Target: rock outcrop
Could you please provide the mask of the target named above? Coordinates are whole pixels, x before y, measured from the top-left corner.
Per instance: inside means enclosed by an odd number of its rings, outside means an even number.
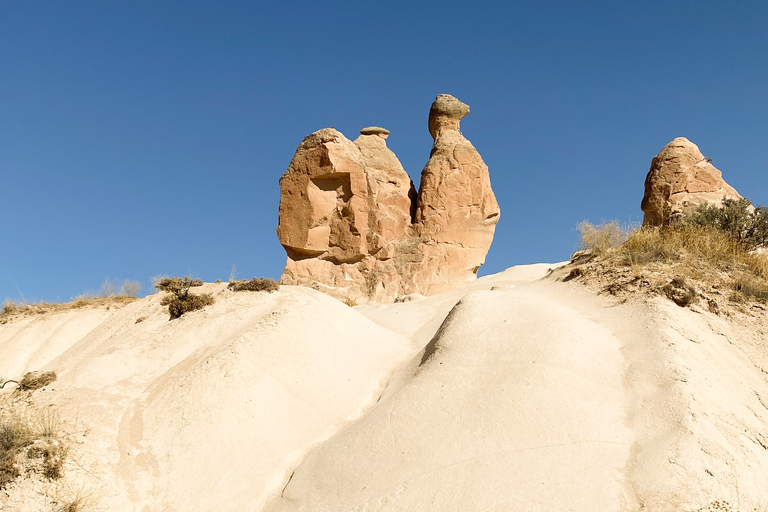
[[[423,171],[418,196],[411,180],[394,153],[385,144],[390,131],[377,127],[363,128],[354,143],[332,127],[310,134],[299,146],[287,170],[280,180],[281,196],[277,234],[289,257],[280,283],[313,287],[336,297],[361,303],[389,302],[408,294],[432,295],[472,281],[489,250],[500,211],[491,187],[488,169],[477,151],[460,132],[459,122],[469,111],[469,107],[450,95],[439,95],[429,111],[429,130],[434,139],[431,156]]]
[[[721,171],[714,167],[702,154],[697,146],[684,137],[678,137],[665,146],[659,154],[653,158],[650,170],[645,181],[645,191],[641,206],[644,215],[643,226],[663,226],[682,214],[683,210],[706,203],[720,205],[724,199],[741,199],[739,193],[723,180]]]

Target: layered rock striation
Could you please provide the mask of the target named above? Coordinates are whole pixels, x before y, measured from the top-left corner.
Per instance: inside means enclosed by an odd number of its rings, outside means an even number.
[[[430,109],[429,130],[434,140],[430,158],[422,172],[420,188],[418,192],[396,156],[385,144],[390,131],[377,127],[364,128],[354,143],[332,127],[308,135],[299,146],[287,170],[280,179],[281,195],[277,235],[288,256],[281,284],[310,286],[342,299],[351,299],[358,303],[394,301],[398,297],[413,294],[429,295],[442,292],[474,280],[490,246],[500,211],[491,187],[488,169],[476,149],[460,132],[460,120],[469,113],[469,107],[450,95],[439,95]]]
[[[645,191],[641,206],[644,215],[643,226],[664,226],[682,214],[684,210],[706,203],[722,206],[723,199],[741,199],[740,194],[723,180],[721,171],[712,165],[695,144],[683,137],[678,137],[665,146],[659,154],[653,158],[650,170],[645,181]]]

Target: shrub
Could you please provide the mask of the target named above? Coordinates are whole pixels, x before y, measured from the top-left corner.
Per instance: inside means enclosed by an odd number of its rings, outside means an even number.
[[[688,284],[684,278],[680,277],[676,277],[668,284],[662,288],[662,289],[668,298],[683,308],[695,302],[697,298],[697,294],[694,288]]]
[[[279,283],[274,280],[266,278],[254,278],[250,280],[233,281],[228,284],[228,288],[234,291],[265,291],[270,293],[279,289]]]
[[[182,297],[171,295],[164,297],[160,304],[168,306],[170,316],[169,321],[180,317],[187,312],[198,310],[214,303],[214,299],[212,295],[208,294],[194,295],[196,294],[189,294]]]
[[[581,248],[589,250],[596,255],[601,255],[605,253],[610,249],[622,243],[627,238],[627,231],[621,227],[617,221],[604,222],[598,225],[594,225],[585,220],[581,222],[578,226],[581,235],[580,244]]]
[[[187,295],[190,288],[202,286],[203,282],[198,279],[192,279],[188,276],[184,276],[183,278],[177,277],[165,277],[158,280],[154,285],[156,289],[170,293],[171,293],[179,297]]]
[[[202,286],[202,281],[198,279],[191,279],[188,275],[183,278],[177,277],[167,277],[159,279],[155,285],[158,290],[170,293],[162,299],[161,304],[169,307],[170,320],[181,317],[184,313],[200,309],[206,306],[214,303],[213,295],[207,294],[196,295],[189,292],[190,288],[195,287]]]
[[[46,372],[38,372],[26,372],[19,383],[19,390],[24,391],[32,391],[46,386],[53,382],[58,378],[54,371]]]
[[[751,250],[768,245],[768,208],[759,205],[753,209],[750,201],[743,198],[738,200],[724,199],[722,207],[706,203],[698,206],[695,210],[686,212],[682,218],[682,222],[693,225],[714,228],[727,234],[744,245],[746,250]]]

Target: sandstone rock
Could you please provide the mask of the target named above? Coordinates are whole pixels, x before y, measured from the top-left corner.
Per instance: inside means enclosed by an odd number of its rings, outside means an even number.
[[[419,294],[428,295],[444,291],[473,280],[488,251],[500,210],[492,191],[487,167],[474,147],[459,131],[459,122],[469,111],[469,107],[452,96],[439,95],[429,111],[429,130],[434,139],[431,157],[423,171],[418,198],[412,182],[394,153],[385,144],[390,131],[379,127],[366,127],[353,143],[332,127],[308,135],[299,146],[286,172],[280,179],[281,197],[277,235],[289,256],[280,283],[309,286],[342,299],[352,299],[358,303],[394,301],[398,297]]]
[[[704,203],[721,204],[723,199],[741,199],[739,193],[723,180],[721,171],[714,167],[702,154],[697,146],[684,137],[678,137],[665,146],[659,154],[653,158],[650,170],[645,181],[645,192],[641,205],[644,215],[643,226],[659,226],[666,225],[673,219],[682,214],[684,209],[697,206]]]
[[[430,159],[422,172],[415,221],[417,233],[428,241],[422,248],[426,259],[431,263],[418,271],[416,277],[427,294],[438,293],[473,280],[484,260],[493,238],[495,226],[499,219],[500,211],[491,187],[488,169],[475,147],[460,133],[459,121],[469,113],[469,107],[452,96],[442,94],[437,97],[430,110],[428,127],[434,141]]]
[[[394,153],[385,144],[390,131],[382,128],[370,127],[361,130],[361,134],[354,142],[360,151],[368,182],[368,208],[370,212],[368,238],[369,253],[374,255],[386,246],[401,237],[412,222],[412,206],[415,202],[416,193],[413,183]]]

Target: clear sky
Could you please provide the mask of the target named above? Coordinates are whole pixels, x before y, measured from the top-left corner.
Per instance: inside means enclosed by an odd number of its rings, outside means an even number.
[[[147,294],[150,276],[191,274],[206,281],[228,280],[233,263],[240,278],[280,276],[286,256],[276,237],[280,179],[303,136],[332,125],[353,140],[362,126],[377,125],[392,131],[387,142],[416,183],[432,148],[426,120],[430,104],[438,93],[450,93],[472,107],[461,128],[486,161],[502,214],[482,275],[497,272],[515,264],[564,261],[577,246],[576,224],[582,220],[639,222],[643,182],[653,156],[675,136],[688,136],[721,171],[728,182],[756,204],[768,204],[768,175],[764,158],[768,138],[768,4],[763,1],[449,1],[326,2],[258,1],[89,1],[4,0],[0,10],[0,298],[63,301],[99,287],[104,278],[140,280]]]

